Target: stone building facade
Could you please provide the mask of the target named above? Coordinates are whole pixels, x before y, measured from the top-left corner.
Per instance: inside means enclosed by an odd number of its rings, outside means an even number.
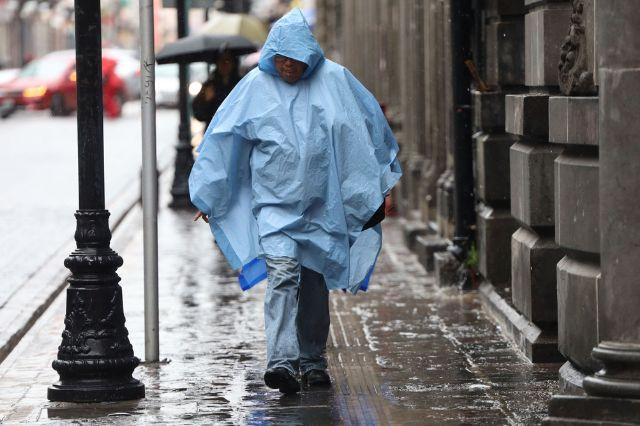
[[[470,89],[473,137],[464,143],[473,144],[476,221],[473,229],[479,288],[486,309],[531,362],[563,362],[560,372],[561,395],[552,400],[550,424],[565,419],[615,419],[610,407],[623,407],[621,417],[637,414],[640,395],[640,254],[640,210],[635,194],[640,194],[640,145],[637,141],[640,81],[640,11],[636,0],[469,0],[466,4],[473,17],[470,45],[478,76]],[[449,0],[319,0],[316,33],[328,56],[349,67],[385,106],[400,145],[404,176],[393,198],[404,224],[406,241],[441,285],[456,283],[456,275],[447,270],[447,250],[453,235],[454,187],[454,121],[452,64],[452,8],[466,3]]]

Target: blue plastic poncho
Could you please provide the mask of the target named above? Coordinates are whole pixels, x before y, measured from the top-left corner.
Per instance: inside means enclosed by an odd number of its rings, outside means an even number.
[[[303,266],[323,274],[328,289],[366,289],[381,246],[381,225],[362,231],[362,227],[372,216],[402,174],[397,160],[398,146],[377,101],[346,68],[326,59],[299,10],[295,9],[274,24],[262,51],[259,66],[244,77],[221,105],[207,130],[189,179],[191,200],[198,209],[209,216],[211,229],[220,248],[233,268],[242,270],[239,278],[242,289],[249,288],[266,277],[265,255],[295,257]],[[274,65],[276,53],[301,61],[309,66],[296,84],[289,84],[280,79]]]

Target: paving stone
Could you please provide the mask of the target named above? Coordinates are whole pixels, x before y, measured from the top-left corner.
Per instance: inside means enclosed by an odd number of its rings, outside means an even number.
[[[599,109],[598,97],[567,97],[551,96],[549,99],[549,138],[550,142],[581,145],[598,145],[598,107]]]
[[[597,157],[583,156],[571,154],[566,151],[556,159],[554,164],[555,178],[555,240],[561,246],[586,252],[596,253],[600,252],[600,230],[599,223],[600,219],[599,190],[599,166]]]
[[[570,4],[565,3],[564,7],[543,8],[530,11],[525,17],[525,84],[529,86],[553,86],[558,84],[558,65],[562,42],[569,29],[572,10]]]
[[[486,69],[485,73],[487,82],[490,86],[508,86],[523,85],[525,80],[524,67],[524,42],[525,38],[524,29],[524,19],[516,19],[518,20],[500,21],[491,22],[486,27],[486,44],[485,42]]]
[[[476,159],[475,163],[476,171],[476,189],[478,198],[486,202],[496,201],[505,203],[510,197],[510,186],[509,179],[510,175],[509,154],[509,149],[515,141],[512,136],[504,134],[497,134],[477,133],[474,137],[476,148]]]
[[[532,227],[554,226],[554,159],[564,150],[562,146],[547,144],[527,144],[519,142],[512,145],[510,149],[510,182],[511,214],[522,223]]]
[[[554,243],[553,239],[541,237],[534,232],[525,228],[520,228],[513,234],[511,251],[512,255],[511,273],[512,295],[513,305],[530,320],[537,324],[556,324],[558,315],[557,308],[556,264],[564,255],[563,251]]]
[[[505,102],[505,131],[517,135],[540,139],[545,142],[548,140],[548,116],[549,96],[544,94],[517,94],[515,95],[507,95]]]
[[[481,274],[495,286],[500,287],[509,286],[510,282],[511,265],[510,261],[511,257],[511,236],[518,227],[516,220],[512,217],[509,210],[494,209],[486,205],[481,205],[478,210],[477,221],[477,245],[479,260],[479,270]]]
[[[558,338],[559,350],[569,359],[587,373],[598,371],[601,367],[591,356],[591,351],[598,344],[597,327],[597,289],[600,282],[601,271],[598,264],[585,262],[566,256],[557,264],[558,324]]]

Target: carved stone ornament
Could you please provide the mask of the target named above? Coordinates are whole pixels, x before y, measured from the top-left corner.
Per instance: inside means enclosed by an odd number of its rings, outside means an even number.
[[[588,45],[586,37],[584,19],[584,0],[573,0],[573,12],[571,18],[571,25],[568,34],[564,40],[561,49],[561,57],[559,65],[559,84],[562,93],[568,96],[575,95],[591,95],[596,94],[595,82],[593,74],[589,69],[589,58]]]

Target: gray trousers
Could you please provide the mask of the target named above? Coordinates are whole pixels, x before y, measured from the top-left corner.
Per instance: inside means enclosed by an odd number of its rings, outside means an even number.
[[[265,327],[267,343],[267,368],[284,367],[294,374],[299,372],[303,374],[312,369],[327,369],[327,364],[325,354],[330,322],[328,299],[328,292],[322,275],[303,267],[294,259],[286,257],[266,257],[268,284],[265,296]]]

